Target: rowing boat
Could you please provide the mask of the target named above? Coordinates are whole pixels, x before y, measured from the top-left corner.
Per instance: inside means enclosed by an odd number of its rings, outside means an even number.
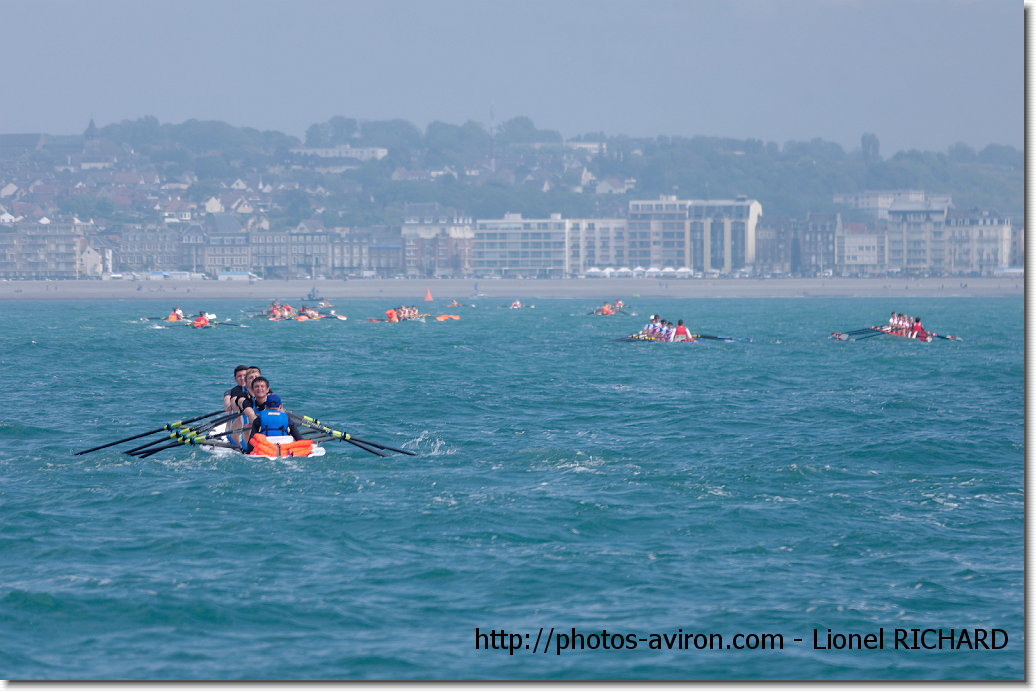
[[[638,333],[624,337],[613,339],[614,342],[640,342],[663,343],[696,343],[700,340],[704,340],[717,341],[729,343],[742,342],[748,343],[752,342],[751,337],[738,337],[720,336],[704,334],[691,334],[691,339],[683,339],[672,341],[646,334]]]
[[[240,419],[240,413],[227,413],[223,408],[209,413],[165,424],[160,427],[76,452],[75,455],[82,455],[154,435],[159,437],[129,450],[124,453],[143,459],[165,450],[182,445],[197,446],[216,454],[243,453],[238,444],[227,441],[228,431],[227,426]],[[322,456],[326,451],[317,443],[329,440],[336,440],[351,444],[372,454],[383,457],[392,452],[416,457],[416,452],[401,449],[353,436],[349,433],[331,428],[314,418],[285,411],[302,433],[303,439],[295,440],[292,436],[274,437],[256,434],[251,437],[251,442],[261,453],[249,455],[271,458]],[[240,434],[251,434],[251,429],[243,428]]]
[[[870,327],[844,332],[831,332],[829,337],[839,341],[856,341],[885,335],[909,340],[922,343],[930,343],[937,339],[951,341],[964,341],[959,337],[952,335],[943,335],[932,332],[928,332],[925,338],[921,339],[913,337],[908,333],[902,333],[898,331],[894,331],[887,327],[870,326]]]
[[[218,445],[198,444],[200,449],[217,456],[245,454],[236,444],[228,442]],[[276,456],[251,453],[246,456],[269,459],[286,458],[302,456],[309,457],[320,457],[326,453],[326,449],[317,443],[313,443],[311,448],[307,454],[280,453]],[[273,444],[279,453],[282,445],[288,445],[295,441],[293,437],[289,436],[267,436],[266,440]],[[223,423],[213,428],[207,436],[208,439],[220,438],[226,440],[227,424]],[[244,428],[245,433],[249,432],[249,428]]]

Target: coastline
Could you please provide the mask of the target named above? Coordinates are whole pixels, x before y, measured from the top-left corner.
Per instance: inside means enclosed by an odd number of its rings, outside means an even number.
[[[200,299],[254,299],[306,303],[306,295],[315,288],[319,296],[330,300],[383,298],[413,303],[423,300],[428,290],[436,300],[470,298],[476,296],[505,299],[554,298],[586,298],[604,301],[634,297],[651,298],[878,297],[950,297],[955,298],[1024,296],[1024,277],[1002,277],[890,278],[737,279],[474,279],[266,280],[247,281],[183,280],[90,280],[0,281],[0,300],[80,300],[161,299],[173,301]]]

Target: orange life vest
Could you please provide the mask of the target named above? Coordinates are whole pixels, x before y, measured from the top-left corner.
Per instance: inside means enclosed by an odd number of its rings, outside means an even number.
[[[251,455],[258,455],[274,457],[308,456],[312,453],[313,441],[309,439],[296,440],[285,443],[274,443],[261,433],[257,433],[252,436],[250,441],[252,448]]]
[[[386,318],[388,322],[398,322],[399,319],[395,310],[394,309],[390,309],[386,311]]]

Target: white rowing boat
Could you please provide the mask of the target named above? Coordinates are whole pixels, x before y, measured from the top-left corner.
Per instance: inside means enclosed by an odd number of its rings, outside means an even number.
[[[244,454],[235,446],[210,445],[202,444],[198,446],[205,451],[218,456]],[[267,440],[276,445],[287,445],[294,442],[294,438],[290,436],[267,436]],[[227,439],[220,435],[226,432],[227,424],[220,424],[212,429],[206,437],[210,439],[214,438]],[[318,444],[314,443],[310,452],[304,457],[320,457],[326,453],[326,449]],[[288,454],[278,456],[253,454],[247,456],[270,459],[299,457],[298,455]]]

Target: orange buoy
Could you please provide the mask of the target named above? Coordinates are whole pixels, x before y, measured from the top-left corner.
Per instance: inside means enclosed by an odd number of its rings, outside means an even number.
[[[430,289],[426,289],[426,293],[424,299],[426,301],[433,301],[433,298],[430,292]]]

